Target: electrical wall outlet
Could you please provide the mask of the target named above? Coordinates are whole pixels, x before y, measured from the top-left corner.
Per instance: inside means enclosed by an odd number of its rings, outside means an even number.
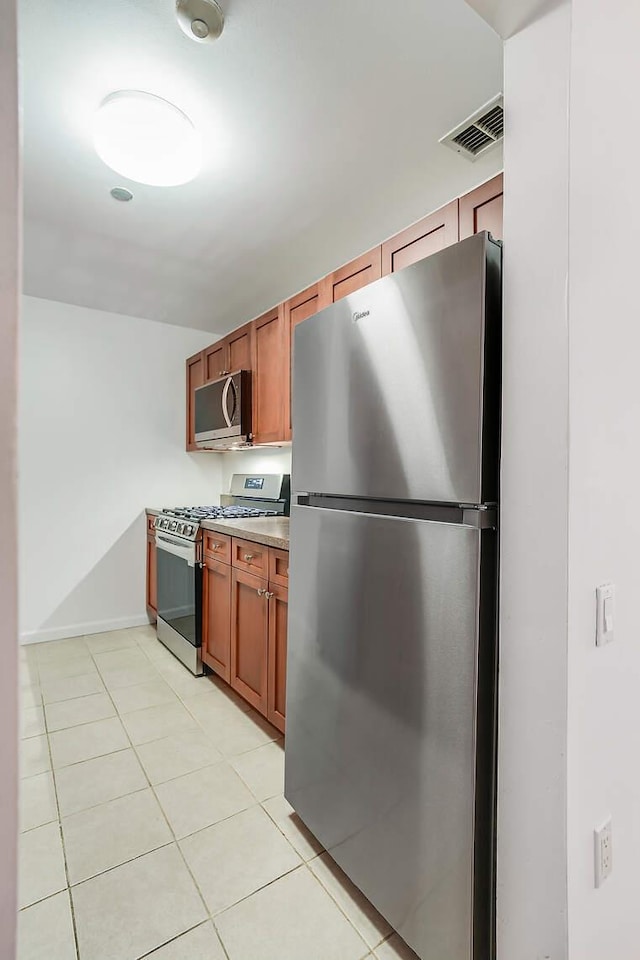
[[[595,864],[595,885],[598,889],[611,874],[613,865],[612,856],[612,827],[611,818],[598,829],[594,830]]]

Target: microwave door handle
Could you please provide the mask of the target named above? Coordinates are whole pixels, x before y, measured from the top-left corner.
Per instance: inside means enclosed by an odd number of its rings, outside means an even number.
[[[233,406],[232,411],[230,415],[230,426],[236,414],[237,404],[237,391],[235,383],[232,377],[230,380],[231,389],[233,394]]]
[[[229,391],[232,385],[232,379],[230,376],[226,382],[223,390],[222,399],[222,411],[228,428],[231,428],[232,424],[231,416],[229,416],[227,403]]]

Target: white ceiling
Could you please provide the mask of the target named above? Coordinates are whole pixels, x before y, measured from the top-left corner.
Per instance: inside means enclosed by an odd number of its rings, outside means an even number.
[[[502,42],[463,0],[324,0],[221,0],[226,14],[225,32],[214,45],[194,43],[182,33],[174,17],[174,0],[21,0],[21,51],[24,124],[25,292],[31,295],[225,333],[501,169],[498,149],[472,165],[438,143],[438,138],[502,89]],[[170,188],[145,187],[125,180],[107,169],[91,147],[92,112],[109,92],[130,88],[146,90],[174,102],[190,116],[205,138],[204,170],[191,184]],[[108,193],[115,184],[129,186],[136,196],[131,203],[117,203]]]

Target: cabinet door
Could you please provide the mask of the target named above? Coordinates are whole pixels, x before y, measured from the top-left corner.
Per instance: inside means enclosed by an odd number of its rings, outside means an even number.
[[[186,361],[186,447],[187,451],[197,450],[194,438],[194,417],[195,413],[194,398],[194,393],[195,389],[203,384],[204,380],[204,356],[202,352],[190,358]]]
[[[386,275],[410,265],[458,241],[458,201],[456,200],[416,223],[382,244],[382,275]]]
[[[293,366],[293,339],[295,328],[299,323],[316,313],[326,305],[321,302],[320,289],[320,284],[315,284],[284,303],[284,348],[286,368],[284,406],[284,439],[290,440],[292,435],[292,415],[291,406]]]
[[[228,350],[227,339],[218,341],[204,351],[204,383],[215,380],[222,376],[227,369]]]
[[[323,306],[335,302],[374,281],[381,277],[381,247],[379,246],[335,271],[322,281],[322,294]]]
[[[284,385],[285,375],[282,338],[283,322],[283,306],[280,305],[253,322],[253,361],[252,366],[253,434],[255,443],[270,443],[284,441]]]
[[[228,348],[228,364],[227,368],[229,372],[234,372],[240,370],[250,370],[252,363],[252,324],[248,323],[226,337]]]
[[[267,665],[268,643],[268,616],[267,581],[237,568],[232,568],[231,656],[231,686],[253,706],[266,716],[267,712]]]
[[[460,240],[484,230],[489,231],[495,239],[503,239],[503,175],[501,174],[459,199]]]
[[[155,620],[157,617],[157,558],[155,536],[148,532],[147,537],[146,570],[146,603],[148,612]]]
[[[289,580],[289,551],[269,547],[269,553],[268,578],[270,582],[288,588]]]
[[[202,656],[205,663],[226,681],[230,681],[231,605],[231,566],[218,560],[206,556],[203,574],[203,631]]]
[[[288,589],[277,584],[269,583],[269,626],[267,718],[281,733],[285,731],[287,640],[288,608]]]

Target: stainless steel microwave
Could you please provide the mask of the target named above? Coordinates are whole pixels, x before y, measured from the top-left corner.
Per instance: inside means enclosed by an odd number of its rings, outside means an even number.
[[[194,390],[195,410],[195,442],[197,446],[206,448],[227,447],[251,443],[251,371],[242,370],[224,376]]]

